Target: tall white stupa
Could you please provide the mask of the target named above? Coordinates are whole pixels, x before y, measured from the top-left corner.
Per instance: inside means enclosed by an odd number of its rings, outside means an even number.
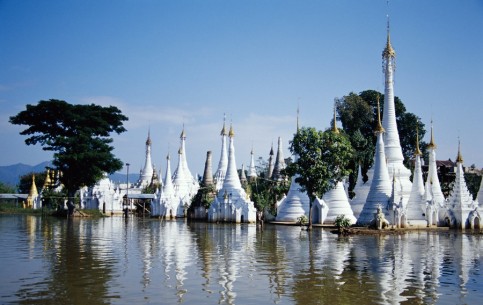
[[[217,170],[214,176],[214,180],[216,191],[218,191],[222,188],[224,181],[227,169],[228,163],[228,159],[226,145],[226,139],[227,135],[226,126],[226,122],[225,124],[226,117],[224,117],[223,127],[220,133],[221,139],[222,141],[220,158]]]
[[[351,204],[351,208],[354,214],[354,217],[358,218],[362,210],[367,198],[370,189],[371,181],[372,181],[371,176],[365,183],[363,180],[362,169],[359,163],[358,170],[358,174],[356,184],[353,190],[354,194],[356,195],[352,198],[350,202]],[[369,177],[369,170],[368,175]]]
[[[139,188],[143,188],[149,185],[150,185],[151,181],[152,180],[154,171],[151,158],[151,144],[152,144],[150,136],[150,131],[148,131],[148,136],[146,142],[145,159],[145,163],[143,168],[141,171],[140,177],[138,182],[138,186]]]
[[[426,226],[426,220],[425,213],[426,208],[424,199],[424,195],[425,191],[421,165],[421,156],[422,154],[419,147],[419,136],[417,130],[416,139],[416,149],[414,154],[415,160],[415,166],[413,174],[413,179],[411,192],[406,209],[407,221],[409,225],[420,226]]]
[[[428,145],[429,156],[428,169],[427,180],[426,178],[424,199],[426,203],[426,215],[427,221],[429,226],[434,225],[445,225],[446,206],[445,198],[442,192],[440,182],[438,176],[436,160],[436,149],[437,147],[434,140],[433,123],[431,120],[431,129],[430,142]]]
[[[370,190],[363,208],[357,220],[357,224],[364,226],[369,224],[374,219],[374,215],[378,207],[381,206],[387,220],[391,219],[389,214],[389,206],[392,193],[392,188],[386,163],[386,158],[384,150],[384,142],[383,137],[384,129],[381,124],[379,105],[379,100],[378,103],[378,125],[375,131],[377,138],[373,169],[374,169]]]
[[[173,187],[175,192],[175,196],[179,198],[180,200],[178,207],[176,209],[176,217],[183,217],[185,209],[191,204],[191,200],[196,194],[199,188],[199,184],[197,180],[193,177],[189,169],[186,156],[186,151],[185,147],[186,135],[185,131],[184,126],[180,136],[181,141],[181,145],[178,152],[178,165],[173,175]]]
[[[385,150],[385,154],[387,161],[388,172],[391,180],[396,174],[397,186],[401,189],[397,189],[397,193],[402,195],[402,203],[404,207],[407,203],[411,192],[412,186],[410,179],[411,171],[405,167],[403,163],[404,159],[400,142],[399,134],[397,128],[394,97],[394,78],[396,53],[392,47],[390,40],[389,20],[388,18],[387,31],[387,40],[386,45],[382,53],[383,65],[383,70],[385,77],[384,109],[382,126],[385,131],[384,138]]]

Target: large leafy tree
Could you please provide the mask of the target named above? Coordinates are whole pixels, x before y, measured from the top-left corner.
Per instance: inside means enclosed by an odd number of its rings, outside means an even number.
[[[68,192],[69,202],[69,213],[73,213],[74,207],[73,198],[77,190],[83,186],[91,186],[97,182],[105,172],[110,174],[122,168],[123,163],[113,155],[110,135],[113,131],[119,134],[127,130],[123,126],[123,122],[129,120],[116,106],[105,107],[93,104],[87,105],[71,104],[61,100],[52,99],[47,101],[43,100],[36,105],[27,105],[25,110],[10,118],[10,123],[18,125],[25,125],[30,126],[19,133],[29,137],[24,141],[28,145],[40,144],[44,150],[54,152],[53,166],[62,173],[60,180]]]
[[[296,156],[296,160],[287,166],[285,172],[291,176],[297,175],[296,181],[301,187],[301,191],[306,192],[310,200],[309,219],[308,229],[312,229],[312,208],[314,200],[318,197],[322,198],[323,194],[335,186],[338,181],[341,181],[350,174],[349,164],[353,157],[353,149],[349,140],[346,135],[341,132],[332,130],[323,131],[319,131],[311,127],[305,127],[298,130],[294,137],[290,142],[290,151]]]
[[[381,100],[381,108],[383,105],[384,95],[374,90],[366,90],[357,94],[352,92],[345,96],[336,100],[336,107],[338,119],[341,121],[343,129],[348,136],[355,151],[354,157],[350,166],[354,174],[350,176],[351,190],[355,183],[358,165],[361,164],[363,174],[365,175],[368,169],[372,166],[376,140],[373,133],[377,123],[375,119],[377,116],[377,100]],[[398,97],[395,97],[395,109],[397,126],[400,138],[400,142],[404,158],[404,162],[407,167],[411,167],[416,144],[416,135],[417,129],[419,134],[419,145],[424,154],[427,145],[422,140],[426,132],[425,127],[420,118],[414,114],[406,111],[406,107]]]

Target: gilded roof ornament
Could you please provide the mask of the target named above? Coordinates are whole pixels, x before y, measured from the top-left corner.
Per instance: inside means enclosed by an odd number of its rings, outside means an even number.
[[[387,38],[386,45],[383,51],[382,56],[384,58],[394,58],[396,57],[396,53],[391,44],[390,39],[390,31],[389,16],[387,16]]]
[[[434,141],[433,128],[433,122],[431,119],[431,134],[430,141],[428,145],[428,148],[433,149],[435,149],[437,147]]]
[[[38,193],[35,181],[35,176],[33,173],[32,178],[32,183],[28,197],[32,198],[38,196]]]
[[[415,156],[421,156],[422,154],[421,150],[420,152],[419,143],[419,135],[418,126],[416,126],[416,149],[414,153]]]
[[[333,113],[334,111],[333,118],[333,132],[337,134],[339,133],[339,131],[337,127],[336,118],[336,105],[334,101],[334,108]]]
[[[221,136],[225,136],[227,135],[226,128],[226,114],[224,114],[223,128],[222,129],[220,133]]]
[[[375,131],[375,133],[381,133],[385,132],[385,131],[381,123],[380,110],[380,106],[379,95],[377,98],[377,120],[378,118],[377,125]]]
[[[458,163],[463,163],[463,158],[461,152],[460,145],[460,141],[458,141],[458,151],[456,159],[457,164]]]
[[[235,134],[234,135],[234,131],[231,123],[230,126],[229,134],[228,134],[230,138],[233,138]]]
[[[151,143],[150,132],[150,128],[148,131],[148,136],[146,141],[146,145],[150,146],[152,142]]]

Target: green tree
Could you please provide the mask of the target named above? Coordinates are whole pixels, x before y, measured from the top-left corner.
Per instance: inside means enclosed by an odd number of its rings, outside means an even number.
[[[27,105],[25,110],[10,118],[10,123],[18,125],[28,125],[28,128],[19,133],[29,137],[24,141],[28,145],[40,144],[44,150],[54,152],[53,166],[62,173],[60,180],[66,189],[69,197],[69,215],[74,212],[74,195],[81,186],[92,186],[102,177],[103,173],[112,173],[122,168],[123,163],[113,155],[112,138],[109,137],[112,132],[119,134],[127,130],[123,126],[123,121],[129,120],[116,106],[103,107],[95,104],[85,105],[74,105],[61,100],[52,99],[47,101],[42,100],[36,105]]]
[[[46,173],[44,172],[31,172],[21,176],[19,182],[18,186],[17,186],[19,193],[24,194],[28,194],[30,190],[32,183],[32,175],[36,176],[35,177],[35,183],[38,189],[42,187],[44,183],[46,177]]]
[[[322,198],[323,194],[335,186],[337,182],[342,180],[349,175],[351,171],[348,167],[353,157],[353,150],[350,142],[346,135],[338,131],[328,130],[324,132],[311,127],[304,127],[297,131],[290,143],[290,151],[297,156],[296,160],[288,166],[285,171],[290,176],[297,175],[296,181],[301,187],[301,191],[307,192],[310,202],[308,230],[312,228],[312,208],[314,200],[318,197]]]
[[[337,116],[340,121],[345,132],[349,138],[352,145],[355,151],[354,158],[349,167],[354,171],[350,178],[350,189],[352,190],[355,184],[357,176],[357,168],[360,163],[365,181],[367,170],[372,166],[375,149],[376,139],[373,133],[376,127],[377,107],[377,101],[379,98],[382,112],[384,95],[374,90],[366,90],[357,94],[352,92],[345,96],[336,100],[336,106]],[[427,144],[422,141],[426,132],[425,127],[420,118],[414,114],[406,111],[406,107],[397,96],[394,100],[395,104],[396,121],[400,138],[400,142],[404,158],[404,162],[407,167],[412,167],[412,159],[416,145],[416,130],[418,130],[419,136],[419,144],[422,151],[425,152]]]
[[[14,187],[10,185],[5,184],[2,182],[0,182],[0,193],[6,193],[11,194],[16,193],[15,187]]]

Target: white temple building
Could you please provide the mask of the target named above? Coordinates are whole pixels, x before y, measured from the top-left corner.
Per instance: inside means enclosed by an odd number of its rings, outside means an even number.
[[[251,181],[255,180],[258,176],[256,169],[254,158],[254,156],[253,147],[250,153],[251,156],[250,163],[248,170],[248,179]]]
[[[230,130],[228,134],[229,138],[228,165],[223,185],[212,203],[208,211],[208,221],[213,222],[223,222],[248,223],[256,221],[256,210],[252,201],[248,197],[241,185],[240,179],[238,175],[235,157],[234,136],[233,126],[230,126]]]
[[[155,173],[153,168],[154,168],[151,157],[151,144],[152,144],[150,136],[150,131],[148,131],[148,136],[146,141],[145,162],[143,169],[141,171],[139,180],[137,184],[138,189],[139,188],[144,188],[150,185],[152,181],[153,176]]]
[[[460,146],[459,145],[456,161],[457,164],[456,179],[454,183],[453,188],[447,202],[449,222],[451,228],[466,229],[480,227],[481,223],[481,218],[478,209],[478,202],[473,200],[473,198],[467,187],[464,177],[463,162]]]

